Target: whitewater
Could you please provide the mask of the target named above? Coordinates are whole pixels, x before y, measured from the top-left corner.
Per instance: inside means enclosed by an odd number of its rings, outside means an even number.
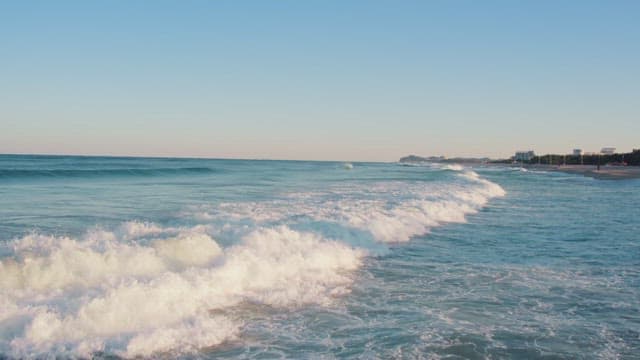
[[[640,344],[638,223],[619,221],[613,208],[624,208],[627,216],[638,215],[638,181],[612,183],[566,175],[512,171],[504,168],[430,164],[409,167],[398,164],[277,161],[24,156],[0,157],[0,355],[9,358],[71,357],[298,358],[316,357],[477,358],[525,357],[632,358]],[[587,207],[577,200],[587,195],[594,205]],[[598,214],[600,221],[595,225],[585,219]]]

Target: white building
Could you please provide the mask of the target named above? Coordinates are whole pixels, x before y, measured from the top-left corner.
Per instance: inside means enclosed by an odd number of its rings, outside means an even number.
[[[535,157],[535,155],[534,151],[530,150],[526,151],[517,151],[514,156],[514,160],[517,161],[529,161]]]
[[[610,155],[615,153],[616,148],[614,147],[603,147],[601,150],[601,154]]]
[[[583,153],[582,149],[573,149],[573,155],[575,156],[579,156],[583,155]]]

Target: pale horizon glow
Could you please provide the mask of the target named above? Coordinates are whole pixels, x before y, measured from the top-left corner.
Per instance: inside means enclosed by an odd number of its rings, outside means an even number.
[[[533,150],[537,153],[570,153],[575,147],[591,153],[610,146],[624,153],[640,147],[640,67],[640,2],[632,1],[429,2],[425,1],[313,1],[284,1],[217,2],[117,1],[100,3],[81,1],[40,2],[4,1],[0,5],[0,153],[361,161],[396,161],[405,155],[506,158],[518,150]]]

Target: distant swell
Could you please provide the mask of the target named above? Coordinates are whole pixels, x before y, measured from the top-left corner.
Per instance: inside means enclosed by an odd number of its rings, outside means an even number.
[[[55,178],[87,178],[128,176],[158,176],[188,174],[207,174],[219,172],[218,170],[207,167],[181,167],[179,168],[155,168],[151,169],[139,168],[125,168],[103,169],[53,169],[49,170],[45,169],[32,170],[28,169],[0,169],[0,179],[6,179]]]

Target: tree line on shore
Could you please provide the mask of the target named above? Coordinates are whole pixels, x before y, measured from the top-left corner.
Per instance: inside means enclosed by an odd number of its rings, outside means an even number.
[[[601,154],[575,155],[571,154],[566,155],[550,154],[539,156],[535,156],[529,160],[517,161],[526,164],[562,165],[604,165],[608,164],[615,165],[623,165],[640,166],[640,149],[635,149],[629,153]],[[513,162],[511,158],[508,162]],[[507,161],[499,161],[502,162],[507,162]]]

